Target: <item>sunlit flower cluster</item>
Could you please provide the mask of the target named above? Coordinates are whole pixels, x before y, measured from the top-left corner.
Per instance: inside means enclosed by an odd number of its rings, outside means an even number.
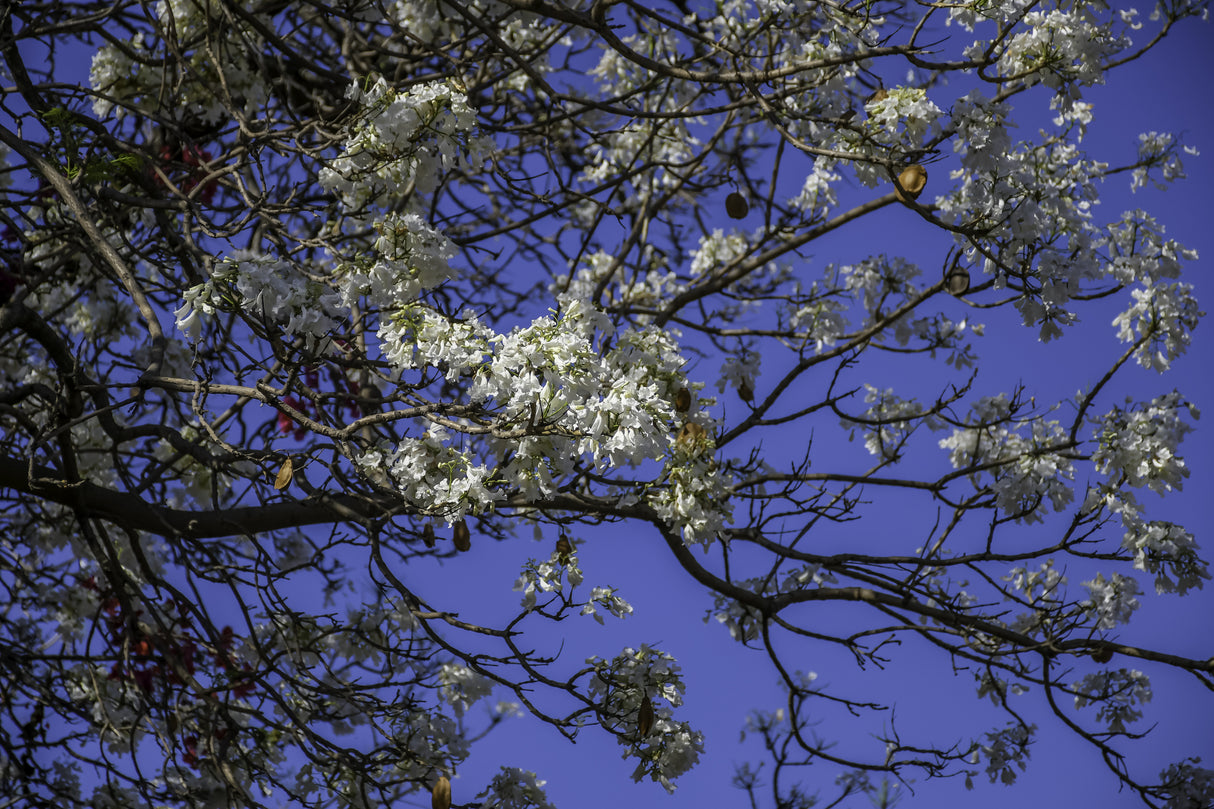
[[[674,791],[673,780],[695,766],[703,749],[703,736],[686,723],[674,720],[672,708],[682,705],[684,686],[678,665],[672,656],[643,644],[639,649],[626,648],[610,662],[593,656],[587,661],[594,669],[588,691],[598,700],[603,723],[619,732],[619,742],[627,748],[623,756],[640,759],[632,777],[637,782],[647,777],[662,784],[669,793]],[[640,733],[640,716],[644,708],[642,703],[647,703],[652,710],[652,723],[645,736]]]

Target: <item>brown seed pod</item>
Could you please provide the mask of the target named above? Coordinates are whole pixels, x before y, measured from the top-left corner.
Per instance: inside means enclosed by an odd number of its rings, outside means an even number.
[[[1104,647],[1092,651],[1091,657],[1095,662],[1103,664],[1109,662],[1115,654],[1111,648]]]
[[[637,722],[639,739],[647,738],[653,726],[655,715],[654,708],[649,697],[646,694],[643,698],[638,710],[638,717]]]
[[[888,98],[888,92],[883,88],[879,88],[871,94],[865,101],[865,105],[876,103],[884,100]]]
[[[453,535],[453,539],[456,549],[461,552],[467,552],[470,548],[470,531],[465,520],[461,519],[454,524]]]
[[[904,203],[917,198],[926,186],[927,176],[926,168],[919,164],[912,164],[903,169],[897,179],[895,186],[895,193],[898,199]]]
[[[559,559],[562,564],[567,564],[569,557],[573,553],[573,548],[572,544],[566,535],[562,534],[559,538],[556,544],[556,549]]]
[[[754,395],[753,389],[744,379],[739,386],[738,391],[739,397],[746,402],[752,402]]]
[[[428,523],[423,526],[421,537],[427,548],[434,548],[436,543],[435,532],[432,523]]]
[[[741,193],[734,191],[727,196],[725,205],[727,214],[734,219],[742,219],[749,213],[749,205],[745,197]]]
[[[441,775],[438,779],[432,789],[432,809],[450,809],[451,803],[451,789],[449,780],[445,775]]]
[[[683,425],[677,438],[677,443],[682,446],[686,447],[695,443],[705,435],[705,431],[702,426],[694,422],[688,422]]]
[[[274,483],[274,488],[281,491],[289,486],[293,478],[294,472],[293,460],[289,456],[284,462],[276,476]]]
[[[970,275],[968,270],[955,261],[945,270],[944,276],[946,288],[951,295],[958,296],[963,294],[969,289],[970,281]]]
[[[691,405],[691,395],[689,390],[685,387],[681,387],[676,394],[674,404],[676,411],[680,413],[687,412]]]

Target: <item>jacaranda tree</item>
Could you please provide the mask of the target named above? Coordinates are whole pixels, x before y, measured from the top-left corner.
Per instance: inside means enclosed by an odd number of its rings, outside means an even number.
[[[1170,383],[1126,399],[1125,376],[1170,368],[1202,314],[1180,272],[1192,255],[1146,212],[1097,206],[1101,190],[1165,184],[1183,175],[1184,145],[1170,134],[1129,132],[1125,153],[1090,154],[1083,138],[1099,113],[1084,96],[1204,10],[1205,3],[1165,0],[1142,14],[1079,1],[688,0],[90,0],[2,6],[0,357],[0,805],[75,807],[401,806],[419,791],[443,809],[472,742],[512,712],[530,712],[557,733],[614,735],[642,778],[673,788],[703,750],[672,650],[638,640],[587,659],[559,655],[559,636],[580,622],[629,615],[628,585],[579,566],[579,549],[611,539],[600,526],[652,536],[652,555],[670,554],[735,641],[768,656],[785,701],[749,720],[770,760],[735,777],[754,806],[802,807],[938,776],[1014,782],[1038,733],[1064,733],[1100,751],[1118,786],[1152,806],[1209,807],[1214,775],[1194,757],[1145,773],[1133,757],[1153,671],[1183,670],[1211,688],[1214,662],[1122,641],[1119,630],[1150,592],[1175,600],[1209,578],[1192,533],[1146,508],[1188,475],[1179,448],[1197,413]],[[881,697],[802,668],[814,648],[840,649],[867,668],[914,653],[952,661],[961,700],[993,700],[1004,720],[943,746],[932,734],[879,721],[870,746],[835,746],[814,712],[833,707],[863,721],[881,712]],[[459,616],[473,594],[410,575],[428,557],[473,556],[490,542],[521,543],[514,612],[484,623]],[[1094,349],[1063,400],[982,362],[984,339],[1006,346],[1072,338],[1084,313]],[[455,795],[457,806],[547,806],[540,760]],[[1023,713],[1024,692],[1045,697],[1045,716]]]

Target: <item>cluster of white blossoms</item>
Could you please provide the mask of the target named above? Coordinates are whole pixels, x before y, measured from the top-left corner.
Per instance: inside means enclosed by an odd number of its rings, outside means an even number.
[[[988,486],[995,496],[997,508],[1015,519],[1030,523],[1043,521],[1042,506],[1047,500],[1056,512],[1064,508],[1075,498],[1072,486],[1074,471],[1071,458],[1059,449],[1068,443],[1067,432],[1060,423],[1037,417],[1027,420],[1012,420],[1006,393],[993,397],[983,397],[972,406],[970,421],[978,427],[958,427],[938,444],[947,451],[954,468],[987,467],[970,475],[975,486],[980,486],[980,480],[989,476]]]
[[[374,224],[379,235],[373,246],[374,252],[368,256],[338,265],[336,272],[343,302],[348,308],[362,301],[375,308],[389,311],[414,300],[423,292],[455,278],[457,274],[449,262],[456,252],[446,236],[426,223],[416,214],[389,214]]]
[[[1132,578],[1115,573],[1107,580],[1099,572],[1094,579],[1082,584],[1089,591],[1090,597],[1083,605],[1092,619],[1096,629],[1112,629],[1119,625],[1128,623],[1140,604],[1135,597],[1139,591],[1137,582]]]
[[[452,662],[443,663],[438,675],[440,685],[439,692],[443,700],[453,707],[456,717],[462,717],[469,707],[478,701],[490,695],[494,685],[492,681],[464,665]]]
[[[1186,177],[1184,166],[1180,153],[1195,156],[1199,154],[1198,149],[1188,146],[1182,146],[1173,134],[1153,131],[1139,134],[1138,159],[1140,165],[1132,171],[1131,191],[1136,191],[1152,182],[1158,189],[1165,190],[1171,182]],[[1159,170],[1160,179],[1152,179],[1151,175],[1154,170]]]
[[[1013,723],[1000,730],[986,733],[984,742],[975,742],[970,752],[968,760],[970,764],[978,764],[982,759],[986,759],[986,773],[992,783],[999,781],[1005,784],[1011,784],[1015,782],[1018,770],[1022,771],[1026,769],[1030,753],[1030,745],[1037,725]],[[966,783],[967,788],[972,788],[972,777],[967,774]]]
[[[602,609],[621,619],[632,613],[634,607],[618,595],[615,587],[593,586],[585,602],[572,603],[572,591],[582,583],[584,576],[579,566],[576,552],[556,549],[546,561],[528,560],[514,586],[514,591],[523,593],[522,606],[529,611],[537,608],[539,593],[559,593],[562,600],[580,608],[580,614],[592,616],[598,623],[603,624],[603,617],[597,610]],[[565,594],[562,577],[568,582],[569,592]]]
[[[939,420],[915,400],[901,398],[890,387],[882,390],[865,383],[865,402],[868,406],[858,418],[843,419],[843,426],[852,430],[852,438],[857,425],[863,430],[865,448],[871,454],[892,460],[898,458],[912,431],[921,425],[934,430],[940,426]]]
[[[253,316],[254,325],[275,325],[287,334],[304,337],[310,348],[327,346],[333,334],[338,331],[347,314],[336,291],[326,284],[304,275],[297,265],[270,255],[237,250],[228,260],[219,262],[207,281],[183,292],[183,305],[176,311],[176,326],[195,344],[200,338],[203,324],[200,316],[214,316],[216,312],[243,313]]]
[[[178,115],[209,124],[217,124],[229,118],[231,100],[240,99],[246,114],[254,117],[262,113],[269,91],[263,75],[250,60],[235,57],[227,48],[241,42],[240,50],[260,43],[262,35],[233,16],[228,16],[228,32],[218,50],[202,47],[189,51],[180,63],[168,63],[159,55],[158,48],[141,32],[136,32],[126,43],[102,45],[93,55],[90,70],[90,84],[93,90],[93,111],[100,118],[125,116],[133,109],[164,104],[164,90],[170,86],[177,95],[175,102],[164,106],[176,109]],[[157,19],[183,43],[203,41],[211,24],[207,3],[196,0],[161,0],[156,7]],[[241,0],[246,11],[256,4],[250,0]]]
[[[487,788],[476,797],[484,799],[480,804],[481,809],[557,809],[548,800],[543,788],[546,781],[540,780],[534,772],[523,770],[519,768],[503,766],[491,780]]]
[[[610,661],[591,656],[586,662],[594,668],[587,692],[600,706],[603,724],[618,730],[620,744],[626,746],[624,757],[636,757],[639,762],[633,774],[634,781],[647,777],[662,784],[669,793],[674,791],[673,779],[693,768],[703,750],[703,735],[685,723],[674,720],[672,709],[681,705],[685,688],[678,665],[672,656],[643,644],[639,649],[627,648]],[[642,714],[649,714],[648,723]]]
[[[320,171],[319,179],[323,187],[338,194],[346,208],[355,213],[368,205],[386,208],[412,188],[424,194],[432,191],[441,173],[456,166],[478,172],[492,148],[492,141],[476,135],[476,111],[468,105],[466,96],[448,82],[434,82],[416,85],[404,90],[393,89],[382,76],[349,86],[346,96],[359,103],[363,109],[355,123],[349,127],[342,154]]]
[[[377,479],[385,472],[401,496],[421,512],[441,516],[451,525],[469,513],[479,513],[490,508],[499,496],[494,490],[492,471],[485,465],[476,463],[471,453],[459,450],[454,446],[446,427],[434,423],[421,438],[404,438],[395,446],[385,444],[379,448],[362,451],[354,460],[369,479]]]
[[[1099,706],[1096,719],[1107,724],[1108,732],[1125,733],[1126,724],[1142,718],[1141,705],[1151,700],[1152,692],[1149,678],[1141,672],[1135,670],[1117,669],[1090,673],[1071,686],[1075,692],[1074,703],[1076,708],[1082,708],[1092,703]]]
[[[1117,406],[1108,412],[1094,429],[1094,436],[1100,445],[1092,454],[1092,460],[1098,471],[1107,476],[1111,483],[1128,485],[1137,488],[1146,487],[1160,494],[1173,489],[1180,489],[1189,472],[1182,457],[1176,454],[1180,444],[1193,427],[1182,419],[1184,413],[1195,419],[1201,414],[1193,404],[1184,401],[1177,391],[1153,398],[1150,403],[1132,404],[1128,411]]]

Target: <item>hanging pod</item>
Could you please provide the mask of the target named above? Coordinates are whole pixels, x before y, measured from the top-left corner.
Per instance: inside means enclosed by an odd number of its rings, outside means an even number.
[[[638,710],[638,717],[637,721],[639,738],[643,740],[648,736],[653,726],[655,715],[654,708],[649,697],[646,694],[643,698]]]
[[[960,255],[945,269],[944,276],[945,286],[948,292],[956,297],[962,295],[969,289],[970,283],[970,275],[968,269],[960,265]]]
[[[749,213],[749,205],[745,197],[740,193],[735,191],[729,194],[726,199],[725,205],[727,214],[734,219],[742,219]]]
[[[685,387],[681,387],[676,394],[674,402],[675,410],[680,413],[684,413],[688,411],[691,405],[691,395],[689,390]]]
[[[449,780],[446,775],[442,775],[438,779],[432,789],[432,809],[450,809],[451,803],[451,789]]]
[[[426,523],[423,527],[421,537],[427,548],[434,548],[436,544],[436,539],[434,529],[432,523]]]
[[[556,544],[556,550],[558,554],[558,558],[561,564],[567,564],[569,557],[573,551],[573,547],[566,534],[561,534]]]
[[[461,552],[469,551],[470,547],[470,531],[465,520],[461,519],[454,524],[453,535],[453,539],[456,549]]]
[[[917,198],[926,186],[927,178],[926,168],[919,164],[912,164],[903,169],[898,176],[896,183],[895,192],[897,198],[904,203]]]

